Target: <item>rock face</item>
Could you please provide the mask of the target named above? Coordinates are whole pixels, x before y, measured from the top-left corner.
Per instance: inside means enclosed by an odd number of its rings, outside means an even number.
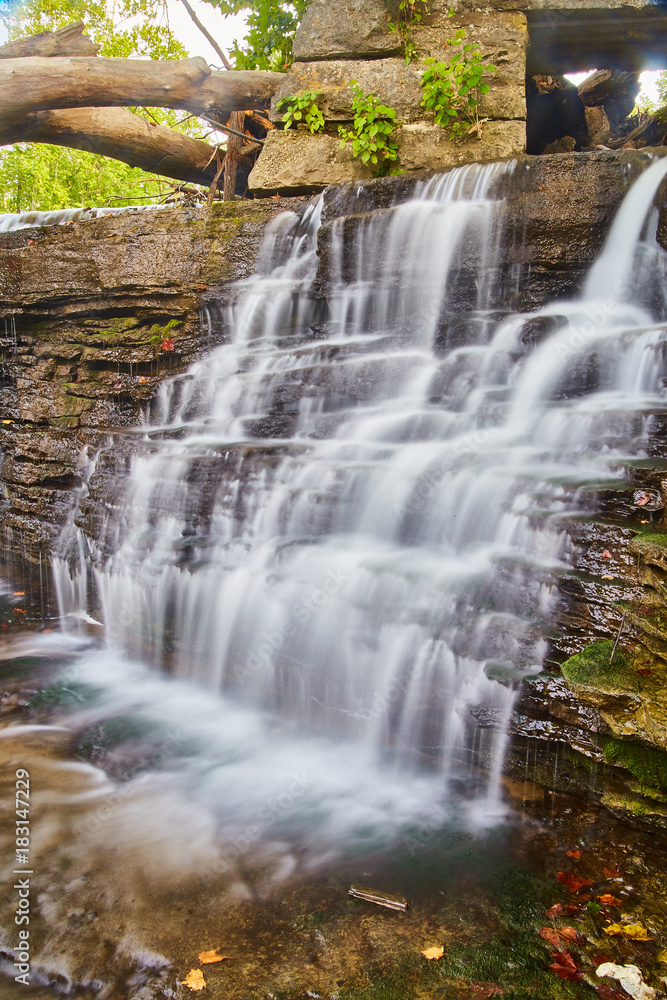
[[[3,333],[0,442],[4,455],[1,474],[5,491],[1,523],[28,555],[50,550],[69,513],[80,478],[83,451],[93,452],[107,430],[138,424],[144,406],[161,380],[198,358],[223,331],[206,304],[209,296],[216,298],[219,286],[251,275],[267,222],[290,202],[247,202],[216,205],[210,210],[169,209],[113,216],[72,225],[27,229],[0,235],[0,329]]]
[[[383,0],[336,0],[322,4],[316,0],[307,9],[297,30],[293,48],[295,61],[307,61],[340,57],[370,59],[380,56],[395,55],[401,51],[397,32],[390,29],[390,23],[398,18],[398,2],[393,4],[393,9]]]
[[[312,136],[306,129],[289,130],[302,133],[297,145],[288,132],[275,131],[265,146],[250,177],[249,186],[257,196],[272,194],[283,186],[286,192],[317,190],[329,183],[371,177],[370,169],[353,160],[348,150],[338,150],[338,124],[352,120],[353,80],[367,93],[374,93],[382,103],[396,110],[400,124],[393,134],[400,151],[394,168],[405,171],[446,168],[463,162],[486,161],[521,154],[525,148],[525,56],[528,39],[525,15],[514,12],[473,12],[449,18],[447,10],[430,12],[410,30],[417,57],[407,65],[403,57],[378,50],[371,59],[356,44],[356,20],[347,18],[345,5],[329,5],[322,0],[313,0],[298,34],[297,59],[276,93],[272,107],[273,120],[280,124],[282,117],[276,107],[278,101],[303,90],[320,91],[319,103],[326,121],[325,134]],[[468,41],[479,44],[485,60],[494,64],[499,72],[487,75],[491,93],[482,96],[479,107],[480,118],[490,120],[480,135],[453,143],[441,126],[434,126],[433,113],[422,106],[423,92],[421,81],[425,58],[448,60],[452,50],[446,44],[459,28],[465,28]],[[348,36],[347,46],[334,44],[335,25],[338,32]],[[367,12],[374,24],[380,16],[371,3]],[[365,14],[360,19],[362,39],[366,37]],[[330,48],[324,57],[325,25]],[[298,156],[290,160],[298,147]],[[415,124],[426,128],[411,129]]]

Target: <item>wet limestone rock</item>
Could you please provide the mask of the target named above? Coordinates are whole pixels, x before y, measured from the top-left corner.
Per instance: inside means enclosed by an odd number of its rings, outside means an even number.
[[[400,45],[397,33],[389,28],[391,20],[398,20],[398,3],[388,4],[381,0],[314,0],[307,9],[296,32],[293,50],[295,61],[325,60],[339,58],[369,59],[400,53]]]
[[[287,131],[273,131],[268,134],[264,147],[249,177],[249,187],[256,195],[264,197],[276,194],[305,194],[323,190],[330,184],[343,183],[347,181],[368,179],[369,174],[359,159],[355,161],[349,149],[340,150],[338,137],[326,134],[314,135],[300,129],[291,129]]]

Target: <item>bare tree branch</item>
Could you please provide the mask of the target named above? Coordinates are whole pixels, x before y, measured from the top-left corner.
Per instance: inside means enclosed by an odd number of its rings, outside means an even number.
[[[198,17],[188,0],[181,0],[191,19],[201,32],[218,55],[226,70],[232,71],[232,68],[225,54],[216,41],[203,24]]]
[[[64,26],[52,32],[45,31],[29,37],[8,43],[0,47],[0,59],[29,57],[78,56],[96,56],[99,49],[84,33],[85,25],[83,21],[78,21]]]

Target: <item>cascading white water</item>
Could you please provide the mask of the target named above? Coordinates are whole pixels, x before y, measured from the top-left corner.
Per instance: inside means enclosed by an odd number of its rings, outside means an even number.
[[[321,198],[301,218],[286,212],[270,228],[256,276],[238,284],[225,318],[227,341],[209,357],[163,387],[148,425],[138,434],[121,504],[111,504],[90,562],[114,659],[89,668],[111,711],[140,711],[176,720],[179,703],[188,701],[192,730],[207,734],[199,762],[182,765],[203,796],[219,798],[218,823],[237,834],[301,762],[312,778],[303,806],[322,841],[388,823],[420,820],[464,788],[470,815],[499,813],[502,756],[515,679],[541,664],[555,572],[567,562],[567,538],[561,524],[579,484],[619,476],[619,458],[643,453],[651,413],[665,404],[656,346],[665,341],[664,313],[651,315],[642,300],[643,283],[633,278],[637,264],[664,283],[664,254],[643,231],[667,160],[650,167],[631,192],[580,300],[551,306],[529,316],[507,315],[498,278],[505,206],[489,193],[509,166],[467,167],[417,187],[414,199],[385,211],[326,223],[330,280],[326,313],[314,296]],[[557,329],[532,349],[523,343],[524,326],[538,317],[552,320]],[[118,667],[118,650],[154,668]]]
[[[11,232],[27,228],[38,228],[84,221],[105,216],[148,211],[169,206],[157,205],[139,206],[61,209],[46,211],[31,211],[20,213],[12,213],[0,214],[0,233]]]

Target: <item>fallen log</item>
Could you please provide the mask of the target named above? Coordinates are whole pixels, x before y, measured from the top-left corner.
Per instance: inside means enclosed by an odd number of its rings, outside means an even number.
[[[180,181],[209,186],[215,174],[215,148],[207,143],[146,120],[122,108],[88,108],[36,112],[25,117],[21,123],[3,126],[0,120],[0,145],[26,141],[64,146],[103,155],[156,174]]]
[[[35,111],[88,107],[150,106],[186,110],[196,115],[214,112],[226,121],[232,112],[239,109],[268,107],[275,89],[283,78],[283,74],[266,71],[212,71],[201,57],[179,61],[135,60],[94,57],[31,57],[0,60],[0,124],[6,126]]]
[[[579,96],[586,107],[603,107],[612,127],[619,125],[632,111],[641,87],[638,73],[613,70],[599,70],[588,76],[578,87]]]
[[[79,56],[94,56],[98,54],[99,47],[93,43],[89,37],[84,34],[85,26],[84,21],[77,21],[62,27],[54,31],[45,31],[29,37],[10,42],[0,47],[0,59],[32,57]]]
[[[622,136],[609,142],[608,146],[612,149],[618,149],[630,143],[636,148],[643,148],[647,146],[663,146],[667,138],[667,106],[664,106],[637,125],[633,130]]]

